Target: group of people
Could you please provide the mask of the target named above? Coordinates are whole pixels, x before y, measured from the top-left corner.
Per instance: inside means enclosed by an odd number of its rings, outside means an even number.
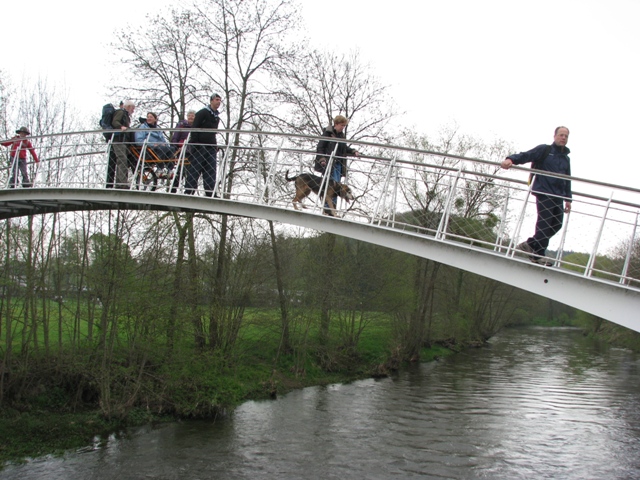
[[[179,122],[170,142],[158,128],[158,115],[149,111],[135,132],[131,132],[131,120],[136,104],[131,100],[123,101],[112,116],[112,128],[119,131],[113,137],[107,175],[107,188],[129,188],[128,176],[129,160],[128,148],[131,143],[141,146],[145,144],[154,151],[157,157],[168,162],[169,170],[173,165],[171,161],[190,135],[186,128],[200,129],[191,133],[185,179],[185,194],[193,195],[202,176],[205,194],[210,197],[214,195],[217,169],[217,131],[220,121],[219,109],[222,101],[221,95],[213,93],[210,97],[208,105],[198,111],[188,111],[186,119]],[[532,262],[544,265],[550,265],[546,252],[550,239],[562,228],[564,213],[570,213],[572,198],[571,183],[570,179],[539,174],[534,178],[531,190],[536,199],[537,217],[534,235],[516,246],[517,250],[527,255]],[[314,169],[331,180],[340,183],[347,174],[347,156],[360,156],[358,151],[350,147],[343,141],[348,120],[344,115],[338,115],[333,120],[333,124],[325,128],[317,145]],[[565,125],[555,128],[553,144],[549,145],[542,144],[528,151],[510,155],[501,164],[501,168],[508,169],[513,165],[531,164],[535,170],[571,176],[568,142],[569,130]],[[16,131],[16,136],[1,145],[11,147],[10,188],[17,186],[18,172],[22,177],[22,186],[27,188],[32,186],[27,167],[27,151],[31,154],[34,162],[39,163],[39,157],[27,136],[31,134],[27,127],[22,127]]]
[[[158,129],[158,115],[149,111],[145,117],[141,117],[139,127],[132,132],[130,127],[133,114],[135,110],[135,103],[131,100],[124,101],[113,115],[111,127],[115,130],[120,130],[112,137],[112,153],[109,159],[106,188],[129,189],[128,173],[130,165],[129,145],[133,144],[140,147],[146,144],[146,148],[152,150],[159,160],[165,160],[167,168],[170,172],[174,166],[172,161],[191,133],[185,129],[204,129],[192,132],[189,143],[188,160],[185,176],[185,193],[190,195],[195,193],[199,179],[202,176],[206,196],[213,196],[215,187],[217,165],[217,131],[220,120],[218,109],[222,101],[221,95],[213,94],[210,98],[210,104],[198,111],[188,111],[186,119],[179,122],[170,142],[165,137],[162,131]]]

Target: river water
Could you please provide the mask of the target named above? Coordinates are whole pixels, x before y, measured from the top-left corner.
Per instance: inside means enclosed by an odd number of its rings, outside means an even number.
[[[290,393],[274,401],[247,402],[226,418],[210,421],[192,421],[138,429],[125,436],[58,458],[44,458],[0,471],[1,479],[302,479],[402,479],[406,478],[445,479],[640,479],[640,355],[587,339],[578,330],[558,328],[521,328],[507,330],[494,337],[487,348],[470,350],[438,362],[416,365],[393,378],[360,381],[350,384],[308,388]]]

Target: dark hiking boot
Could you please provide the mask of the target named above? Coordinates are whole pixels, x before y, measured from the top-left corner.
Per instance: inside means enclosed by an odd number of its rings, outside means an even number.
[[[530,246],[526,241],[521,243],[516,246],[516,250],[518,250],[527,254],[530,255],[534,254],[534,252],[531,246]]]
[[[530,256],[529,258],[531,262],[538,264],[542,266],[553,266],[554,262],[549,259],[545,257]]]

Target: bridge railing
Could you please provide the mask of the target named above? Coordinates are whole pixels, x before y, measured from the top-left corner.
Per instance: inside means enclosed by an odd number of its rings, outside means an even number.
[[[476,159],[398,146],[363,142],[352,142],[363,156],[349,158],[346,180],[356,199],[352,202],[338,201],[338,215],[346,220],[402,230],[413,234],[428,235],[438,241],[453,242],[464,248],[481,249],[504,256],[521,258],[514,246],[533,234],[536,217],[535,199],[527,182],[529,168],[515,167],[508,171],[499,169],[500,159]],[[630,288],[640,288],[640,253],[638,225],[640,208],[640,190],[572,176],[573,199],[571,213],[565,216],[564,227],[551,241],[548,252],[555,265]],[[267,205],[277,208],[291,209],[295,186],[284,178],[304,172],[311,173],[318,137],[251,131],[221,131],[219,135],[218,176],[216,192],[220,199]],[[42,161],[36,165],[27,158],[35,188],[105,189],[111,144],[105,143],[100,130],[33,137],[29,137]],[[146,147],[138,148],[139,156],[130,156],[129,189],[138,191],[151,190],[158,194],[184,195],[183,178],[161,172],[163,164],[145,163],[141,157]],[[0,170],[0,185],[3,190],[10,188],[12,160],[7,149],[3,149],[5,169]],[[307,213],[321,215],[324,211],[322,198],[313,194],[305,200]],[[185,148],[174,163],[185,162],[188,169],[189,151]],[[196,195],[204,195],[201,186]]]

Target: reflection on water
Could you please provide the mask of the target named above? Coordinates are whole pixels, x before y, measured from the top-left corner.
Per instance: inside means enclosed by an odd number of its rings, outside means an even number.
[[[539,478],[586,479],[640,478],[640,357],[626,350],[611,348],[585,338],[574,329],[528,328],[508,330],[493,338],[487,348],[468,351],[440,362],[418,365],[392,379],[358,381],[352,384],[309,388],[291,393],[275,401],[246,402],[228,418],[212,422],[184,422],[136,431],[130,438],[110,440],[105,446],[55,459],[40,459],[23,466],[10,466],[0,472],[0,479],[232,479],[435,478],[481,478],[492,479]]]

